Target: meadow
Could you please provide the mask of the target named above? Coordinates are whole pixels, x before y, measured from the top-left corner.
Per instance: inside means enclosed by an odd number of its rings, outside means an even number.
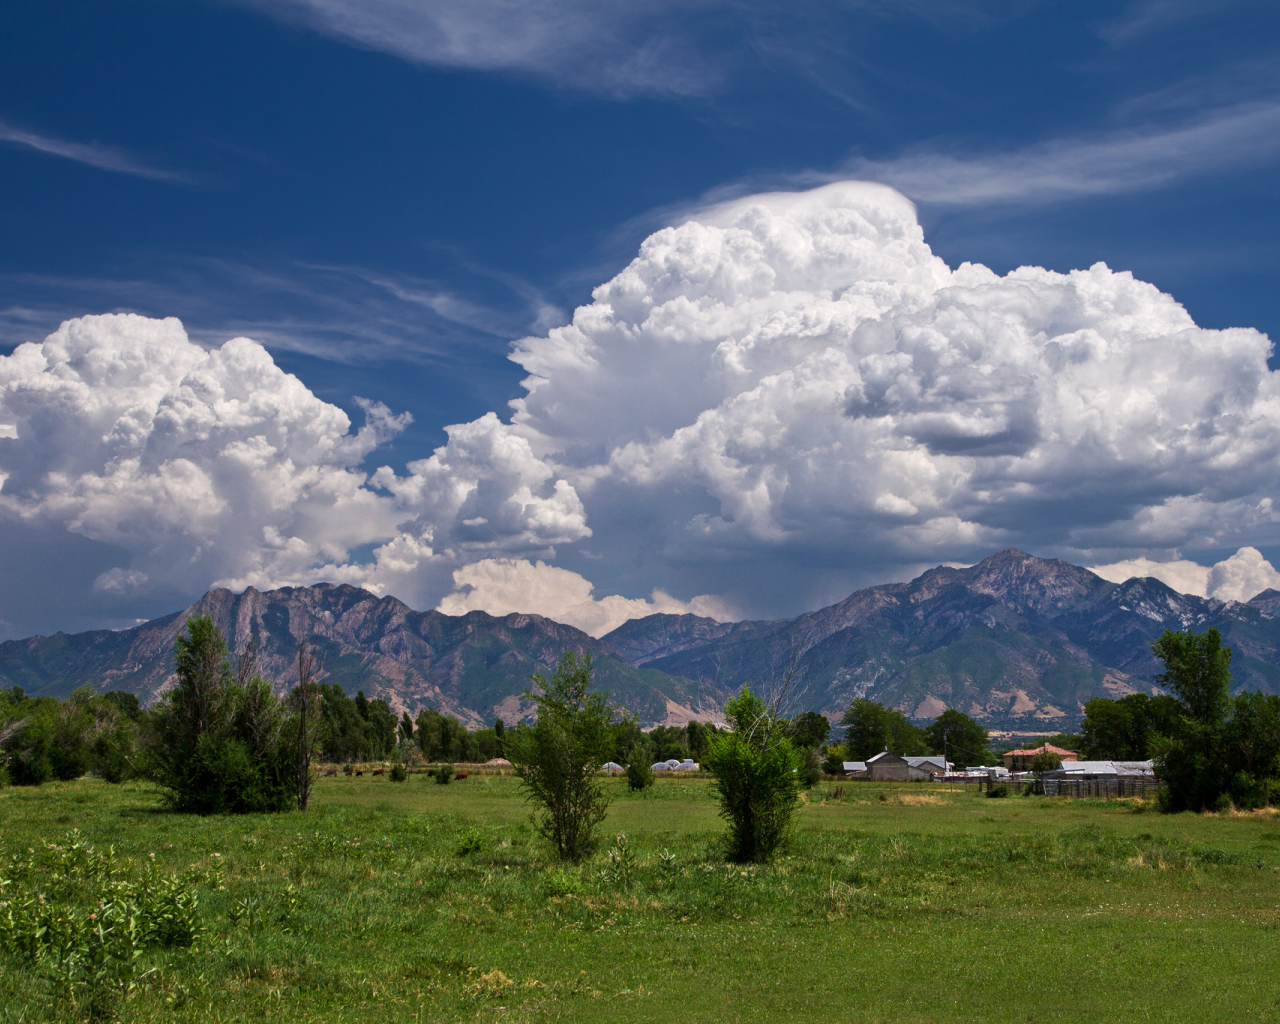
[[[807,794],[791,849],[768,867],[725,864],[718,844],[722,829],[709,780],[669,778],[636,795],[618,779],[601,852],[578,868],[555,863],[533,830],[513,777],[478,776],[443,786],[416,774],[403,784],[371,776],[321,778],[307,813],[203,818],[165,813],[148,783],[109,785],[93,779],[0,791],[0,848],[4,903],[62,877],[61,899],[76,902],[78,871],[186,879],[195,934],[142,951],[129,995],[103,1012],[125,1021],[654,1021],[992,1022],[1280,1021],[1280,818],[1269,814],[1163,816],[1139,802],[986,797],[925,784],[824,783]],[[82,1018],[48,965],[9,953],[0,976],[0,1020],[8,1022]]]

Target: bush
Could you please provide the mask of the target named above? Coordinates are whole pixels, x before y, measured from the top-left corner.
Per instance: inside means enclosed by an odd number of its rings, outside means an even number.
[[[591,691],[593,671],[592,656],[566,652],[551,680],[538,673],[531,677],[537,688],[523,694],[538,707],[535,725],[507,734],[508,754],[528,798],[541,809],[535,817],[535,827],[555,848],[560,859],[579,862],[598,846],[597,830],[606,813],[609,801],[607,792],[595,776],[612,751],[614,716],[606,693]]]
[[[989,798],[1001,798],[1009,796],[1009,787],[1003,783],[999,785],[991,786],[985,791],[985,796]]]
[[[197,883],[220,885],[221,867],[202,872],[195,867],[182,875],[166,875],[152,863],[138,870],[134,861],[97,852],[73,834],[65,844],[47,844],[23,863],[11,862],[5,883],[6,912],[0,919],[0,950],[36,973],[45,975],[60,1005],[78,1017],[99,1020],[115,1017],[119,1004],[137,984],[139,958],[147,947],[190,947],[201,932]]]
[[[803,756],[791,743],[787,731],[767,705],[744,685],[742,691],[727,702],[724,710],[732,731],[716,735],[706,757],[707,768],[715,775],[722,816],[728,821],[727,854],[734,861],[765,861],[774,855],[787,839],[798,802],[804,764]]]
[[[461,856],[484,851],[486,845],[484,833],[474,826],[461,833],[456,853]]]
[[[404,764],[396,763],[391,768],[389,774],[389,780],[392,782],[405,782],[408,778],[408,771]]]
[[[313,775],[311,760],[320,721],[319,698],[310,677],[305,648],[299,652],[300,682],[285,704],[275,698],[268,683],[254,673],[256,649],[253,645],[237,661],[235,678],[224,639],[209,616],[193,616],[175,639],[175,662],[178,684],[153,711],[144,761],[148,775],[161,786],[170,805],[176,810],[201,814],[276,812],[295,806],[304,811]]]
[[[633,791],[641,791],[653,785],[656,777],[648,758],[648,750],[637,745],[633,746],[628,756],[628,763],[626,767],[626,775],[629,787]]]
[[[441,785],[445,785],[450,783],[457,772],[453,764],[443,764],[436,769],[432,774],[436,783]]]

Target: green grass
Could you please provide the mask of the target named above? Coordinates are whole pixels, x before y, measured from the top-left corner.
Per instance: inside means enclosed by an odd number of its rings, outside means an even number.
[[[639,797],[618,783],[605,830],[627,835],[638,865],[630,891],[602,879],[606,851],[578,869],[551,862],[510,777],[475,777],[443,787],[416,775],[403,785],[371,777],[322,779],[307,814],[203,819],[158,812],[155,792],[139,783],[114,788],[93,780],[0,791],[0,851],[5,855],[62,839],[71,828],[98,848],[181,872],[220,853],[226,888],[199,890],[205,932],[193,949],[153,950],[144,958],[145,979],[120,1009],[121,1020],[280,1021],[822,1021],[827,1022],[1280,1021],[1280,817],[1163,815],[1124,803],[1016,798],[996,800],[925,785],[824,784],[809,794],[791,851],[768,868],[726,865],[719,854],[717,808],[707,781],[665,779]],[[0,1021],[53,1019],[62,1013],[45,974],[11,959],[0,974]],[[234,903],[252,898],[268,909],[260,934],[230,923]],[[299,905],[287,924],[277,920],[289,884]]]

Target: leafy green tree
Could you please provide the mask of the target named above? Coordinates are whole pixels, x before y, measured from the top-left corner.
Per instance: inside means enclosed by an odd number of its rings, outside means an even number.
[[[334,684],[317,683],[321,697],[321,713],[322,721],[320,742],[323,757],[330,762],[347,763],[367,760],[367,744],[366,721],[360,714],[358,702],[346,696],[341,686]]]
[[[523,693],[538,709],[534,726],[508,734],[508,754],[526,795],[537,807],[532,820],[539,833],[551,842],[561,859],[578,863],[598,846],[597,828],[607,812],[610,797],[595,775],[610,756],[615,713],[608,705],[608,694],[591,690],[593,671],[592,656],[566,652],[550,680],[540,673],[531,676],[536,687]]]
[[[847,758],[844,744],[828,744],[824,751],[822,766],[823,772],[830,775],[837,775],[843,772],[843,763]]]
[[[1059,754],[1049,751],[1042,751],[1033,757],[1030,764],[1030,770],[1040,777],[1043,773],[1058,770],[1062,765],[1062,759]]]
[[[1167,743],[1162,741],[1155,763],[1165,786],[1161,793],[1162,807],[1168,811],[1218,809],[1233,802],[1245,807],[1268,801],[1275,777],[1280,771],[1280,697],[1247,693],[1229,697],[1231,650],[1222,646],[1219,631],[1211,628],[1203,634],[1167,632],[1151,646],[1166,668],[1156,679],[1178,699],[1182,712]]]
[[[928,741],[924,731],[912,723],[899,710],[886,708],[877,702],[867,699],[857,699],[852,703],[839,724],[846,727],[845,745],[850,760],[864,761],[887,749],[898,756],[911,756],[925,753]]]
[[[395,747],[398,725],[398,719],[387,703],[383,699],[365,700],[366,716],[365,714],[366,756],[371,760],[380,760],[386,758]]]
[[[728,822],[727,845],[730,858],[740,862],[767,862],[786,843],[803,782],[804,754],[791,742],[789,725],[777,717],[776,712],[746,686],[726,703],[725,714],[730,730],[715,737],[704,761],[715,776],[721,816]]]
[[[698,721],[691,721],[686,724],[687,743],[690,756],[699,762],[704,757],[710,746],[716,731],[714,726]]]
[[[254,678],[245,687],[236,682],[224,638],[208,615],[189,618],[175,641],[175,666],[179,684],[163,698],[151,712],[146,761],[148,773],[164,790],[167,800],[178,810],[203,814],[286,810],[293,802],[290,751],[271,736],[269,725],[279,714],[269,687]]]
[[[1211,627],[1202,634],[1167,631],[1151,645],[1154,655],[1164,663],[1164,671],[1156,676],[1156,682],[1172,693],[1182,703],[1188,716],[1207,727],[1215,727],[1221,723],[1228,709],[1229,690],[1232,679],[1230,671],[1231,649],[1222,646],[1221,632]]]
[[[1095,698],[1085,703],[1085,714],[1078,746],[1066,748],[1080,750],[1086,758],[1106,760],[1144,760],[1153,756],[1152,741],[1159,736],[1170,737],[1176,732],[1183,711],[1177,698],[1170,696],[1152,697],[1144,693],[1134,693],[1117,700]]]
[[[830,733],[830,721],[822,714],[812,711],[807,711],[798,716],[790,723],[792,740],[797,746],[805,749],[814,750],[826,742]]]
[[[636,744],[627,755],[626,766],[626,775],[629,787],[633,791],[641,791],[655,784],[655,774],[652,768],[652,752],[650,747]]]
[[[925,729],[930,754],[946,756],[956,762],[964,765],[984,763],[989,739],[987,731],[971,717],[958,710],[948,708]]]
[[[493,756],[501,757],[505,755],[506,724],[502,718],[497,718],[494,723],[493,729],[496,737],[496,752]]]

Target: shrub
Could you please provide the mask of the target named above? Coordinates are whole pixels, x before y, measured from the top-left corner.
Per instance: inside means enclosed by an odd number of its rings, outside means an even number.
[[[391,782],[405,782],[408,778],[408,769],[401,763],[396,763],[391,768],[389,774],[389,778]]]
[[[1009,793],[1009,787],[1003,783],[998,785],[990,786],[985,792],[985,796],[989,798],[1000,798],[1007,797]]]
[[[450,783],[457,772],[453,764],[442,764],[432,774],[437,784],[445,785]]]
[[[626,767],[626,775],[630,791],[641,791],[653,785],[655,781],[655,774],[652,769],[648,756],[648,750],[637,745],[632,747],[628,757],[628,763]]]
[[[591,691],[593,668],[591,656],[566,652],[551,680],[538,673],[531,677],[537,688],[523,694],[538,707],[535,726],[507,733],[508,754],[528,798],[540,808],[533,821],[539,833],[552,843],[561,859],[579,862],[598,846],[597,829],[606,813],[610,798],[595,776],[613,748],[612,729],[615,717],[606,693]]]
[[[220,884],[220,866],[204,872],[194,868],[182,875],[165,874],[151,862],[138,872],[133,862],[97,852],[73,833],[65,844],[47,844],[24,863],[11,862],[5,881],[6,913],[0,917],[0,950],[49,980],[61,1006],[93,1021],[113,1017],[121,1000],[137,986],[139,959],[146,948],[192,946],[201,931],[197,883]]]
[[[770,708],[745,685],[740,693],[727,702],[724,710],[732,731],[715,736],[705,761],[714,775],[721,806],[720,814],[729,822],[727,845],[729,858],[738,861],[767,861],[787,840],[802,783],[803,757],[788,738],[788,731]]]
[[[474,826],[461,833],[456,853],[460,856],[483,851],[485,847],[485,836],[478,828]]]

